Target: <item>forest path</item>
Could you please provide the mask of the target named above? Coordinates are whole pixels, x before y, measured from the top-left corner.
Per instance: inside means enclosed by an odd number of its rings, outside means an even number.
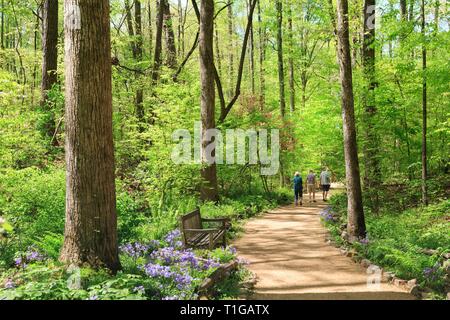
[[[320,211],[327,206],[321,199],[316,203],[310,205],[307,200],[302,207],[287,206],[277,209],[257,218],[251,220],[245,225],[245,234],[234,243],[239,255],[250,262],[249,269],[256,274],[258,281],[255,288],[255,293],[252,299],[259,300],[263,299],[272,300],[382,300],[413,300],[414,296],[390,284],[383,283],[378,287],[367,287],[368,275],[363,267],[341,254],[340,250],[326,243],[327,230],[323,227],[320,221]]]

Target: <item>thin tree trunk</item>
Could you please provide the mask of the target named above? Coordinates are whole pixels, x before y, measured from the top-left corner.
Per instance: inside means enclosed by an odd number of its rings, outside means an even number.
[[[375,125],[377,110],[375,103],[375,90],[376,86],[375,69],[375,56],[376,52],[375,47],[375,0],[365,0],[364,5],[364,24],[362,58],[363,70],[366,86],[363,93],[363,102],[365,111],[364,113],[365,139],[363,151],[364,151],[365,173],[365,188],[367,189],[370,199],[370,207],[376,214],[379,210],[379,191],[381,183],[381,171],[378,150],[379,152],[379,146],[377,133],[374,127]]]
[[[427,181],[428,177],[427,158],[427,74],[426,76],[427,68],[427,50],[425,42],[426,42],[426,29],[425,0],[422,0],[421,5],[421,31],[423,39],[422,40],[422,65],[423,77],[422,100],[422,141],[422,199],[423,205],[427,206],[429,201],[428,198]]]
[[[338,54],[340,66],[341,90],[342,90],[341,97],[343,117],[344,145],[345,160],[346,166],[346,179],[348,202],[348,233],[352,241],[358,238],[364,238],[366,234],[365,220],[362,201],[362,196],[359,165],[354,108],[354,102],[352,72],[351,53],[349,35],[348,0],[338,0],[338,26],[337,30],[338,36]]]
[[[254,44],[254,31],[253,18],[253,14],[251,20],[249,20],[250,24],[249,55],[250,76],[251,88],[252,95],[255,95],[256,91],[255,78],[255,65]],[[251,4],[252,0],[248,0],[247,6],[248,8],[248,16],[250,16],[250,12],[252,3]]]
[[[407,20],[408,12],[407,4],[407,0],[400,0],[400,11],[402,20]]]
[[[64,243],[60,259],[64,263],[80,266],[87,264],[93,267],[106,267],[113,271],[120,270],[118,251],[114,151],[112,123],[112,88],[111,73],[110,8],[108,0],[65,0],[65,46],[66,112],[66,163],[67,167],[66,184],[66,222]]]
[[[202,142],[201,144],[203,169],[202,167],[201,174],[204,181],[201,190],[201,196],[203,200],[212,201],[219,201],[217,178],[217,169],[216,164],[208,156],[215,157],[215,151],[213,150],[210,155],[207,154],[207,149],[210,144],[216,142],[211,142],[207,135],[207,129],[215,129],[215,72],[213,47],[214,29],[214,0],[201,0],[200,19],[200,34],[199,41],[200,63],[201,93]]]
[[[5,7],[4,2],[4,0],[1,0],[1,10],[2,8],[1,17],[0,35],[1,41],[0,39],[1,44],[0,44],[3,51],[5,48],[5,25],[4,12],[3,12]]]
[[[261,0],[258,0],[258,21],[259,25],[258,29],[259,37],[259,50],[260,58],[259,56],[260,76],[260,109],[262,112],[265,108],[265,92],[266,88],[265,79],[265,51],[266,41],[265,28],[263,28],[262,21],[261,5],[260,4]]]
[[[284,69],[283,46],[283,35],[282,31],[283,27],[283,5],[282,0],[276,0],[277,22],[277,41],[278,63],[279,90],[280,108],[280,112],[283,119],[286,113],[285,87]]]
[[[215,34],[215,38],[216,58],[218,71],[220,78],[222,75],[222,67],[220,49],[219,36],[219,32],[218,30],[216,21],[214,22]]]
[[[229,80],[230,78],[229,87],[229,97],[230,99],[233,95],[234,77],[235,77],[234,72],[234,27],[233,20],[234,16],[233,13],[232,0],[228,1],[228,24],[229,46]]]
[[[172,69],[176,69],[177,65],[177,56],[175,40],[175,35],[173,25],[173,21],[168,0],[162,0],[164,4],[163,19],[163,26],[165,33],[165,37],[167,52],[167,66]]]
[[[150,59],[152,58],[153,54],[153,23],[152,14],[151,1],[148,1],[148,18],[149,36],[149,55]]]
[[[163,14],[164,10],[164,0],[159,0],[157,7],[158,7],[157,13],[156,24],[156,31],[155,48],[154,61],[152,73],[152,78],[153,82],[157,82],[160,78],[160,74],[162,49],[162,36],[164,20]]]
[[[295,110],[295,97],[296,93],[295,88],[295,79],[294,60],[293,53],[294,55],[294,50],[293,31],[293,27],[292,10],[291,3],[289,3],[288,12],[288,26],[289,48],[289,81],[290,103],[290,110],[292,114]]]
[[[140,0],[135,0],[135,23],[136,39],[135,44],[136,56],[136,60],[141,63],[143,59],[143,43],[142,20],[142,8]],[[144,131],[143,125],[145,121],[145,116],[143,103],[144,97],[142,86],[139,82],[140,77],[139,72],[136,72],[136,79],[138,83],[138,87],[136,91],[135,104],[136,112],[136,116],[139,122],[139,131],[142,132]]]

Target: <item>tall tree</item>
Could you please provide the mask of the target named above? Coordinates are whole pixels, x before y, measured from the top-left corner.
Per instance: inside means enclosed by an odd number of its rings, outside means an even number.
[[[58,41],[58,0],[45,0],[43,4],[42,35],[42,49],[43,53],[42,68],[41,95],[41,105],[46,108],[49,115],[49,119],[45,125],[45,130],[48,137],[53,138],[55,131],[55,121],[53,113],[47,102],[48,98],[47,92],[57,83],[58,79],[57,80],[58,48],[57,49]],[[52,139],[53,143],[57,145],[57,139]]]
[[[277,24],[277,42],[278,64],[279,90],[280,110],[282,118],[284,118],[286,113],[285,84],[284,65],[283,42],[283,4],[282,0],[276,0]]]
[[[153,67],[152,74],[152,78],[153,82],[159,81],[160,76],[160,71],[162,59],[162,39],[164,20],[164,6],[165,0],[159,0],[157,6],[156,29],[155,49]]]
[[[112,90],[111,67],[110,14],[109,0],[65,0],[65,36],[66,124],[66,219],[64,243],[60,258],[63,263],[78,265],[88,264],[94,267],[105,267],[116,272],[120,267],[118,252],[114,150],[112,126]]]
[[[232,0],[229,0],[228,5],[227,11],[228,15],[227,14],[229,45],[229,88],[228,92],[229,98],[233,96],[234,74],[234,25],[233,21],[234,17],[233,10],[233,4]]]
[[[201,0],[200,19],[200,32],[199,41],[200,63],[201,93],[201,109],[202,131],[201,145],[202,153],[202,160],[203,166],[201,174],[204,181],[201,191],[202,200],[215,201],[219,200],[217,180],[217,167],[210,157],[215,157],[215,149],[208,155],[208,147],[217,142],[211,141],[207,134],[207,129],[215,129],[215,72],[213,47],[214,29],[214,0]]]
[[[294,33],[293,28],[292,5],[291,1],[288,4],[288,23],[289,55],[288,61],[289,67],[289,81],[290,103],[290,110],[292,114],[295,110],[295,102],[296,98],[295,81],[294,57],[294,44],[293,35]]]
[[[266,47],[265,49],[266,43],[266,30],[263,25],[261,7],[261,0],[258,0],[257,7],[258,5],[258,26],[259,48],[259,63],[260,71],[259,69],[260,77],[260,98],[259,96],[260,109],[262,112],[265,108],[265,92],[266,88],[265,73],[265,65]]]
[[[1,14],[0,33],[0,47],[1,49],[5,49],[5,27],[4,10],[5,6],[4,4],[4,0],[1,0]]]
[[[348,223],[347,228],[351,240],[365,237],[366,231],[365,220],[362,201],[362,195],[359,166],[354,107],[351,53],[349,35],[348,0],[337,0],[338,10],[337,9],[338,24],[337,28],[338,42],[338,55],[340,67],[341,97],[343,120],[344,147],[348,203]]]
[[[375,57],[376,59],[375,38],[376,35],[375,30],[375,10],[376,0],[365,0],[363,14],[364,19],[363,34],[363,38],[362,61],[365,79],[365,84],[363,93],[364,115],[364,130],[365,138],[363,150],[364,150],[365,176],[365,188],[367,189],[370,199],[370,205],[372,210],[377,213],[379,209],[379,191],[381,183],[381,171],[379,157],[379,145],[377,132],[375,126],[377,110],[375,103],[375,90],[377,86],[375,72]]]
[[[422,44],[422,70],[423,74],[422,101],[422,201],[424,205],[428,205],[428,198],[427,181],[428,177],[427,152],[427,73],[427,58],[426,35],[426,25],[425,4],[425,0],[421,0],[421,22]]]
[[[136,62],[142,62],[143,58],[143,42],[142,19],[142,8],[140,0],[135,0],[134,9],[135,7],[135,27],[136,37],[135,46]],[[142,87],[138,82],[138,87],[136,91],[135,101],[136,115],[139,122],[139,129],[142,133],[144,129],[143,127],[144,119],[145,116],[143,103],[144,99],[144,93]],[[140,76],[139,69],[136,73],[136,79],[139,80]]]
[[[165,33],[165,39],[167,51],[167,66],[172,69],[175,69],[177,66],[177,54],[175,40],[175,36],[172,16],[170,10],[170,5],[168,0],[161,0],[163,4],[163,25]]]

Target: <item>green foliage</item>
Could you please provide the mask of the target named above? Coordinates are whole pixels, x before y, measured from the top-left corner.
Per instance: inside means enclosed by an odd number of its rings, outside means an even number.
[[[444,274],[439,266],[442,261],[442,254],[450,252],[450,240],[448,216],[450,209],[450,201],[446,200],[426,208],[410,209],[400,213],[394,212],[383,214],[379,216],[367,215],[366,220],[368,235],[368,243],[359,243],[353,244],[361,256],[365,257],[376,264],[393,272],[399,277],[405,279],[417,279],[423,285],[442,293],[445,287]],[[341,215],[341,222],[345,222],[346,198],[345,194],[341,194],[332,197],[331,204],[332,208]],[[345,244],[340,237],[341,230],[338,225],[327,224],[332,234],[339,239],[338,244]],[[429,252],[434,252],[430,256]]]

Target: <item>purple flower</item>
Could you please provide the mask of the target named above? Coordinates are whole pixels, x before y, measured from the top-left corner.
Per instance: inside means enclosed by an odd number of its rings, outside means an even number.
[[[237,249],[235,247],[231,246],[229,246],[228,248],[227,246],[227,249],[231,254],[235,255],[237,253]]]
[[[137,259],[141,257],[144,257],[154,250],[156,250],[160,243],[156,241],[152,241],[149,245],[145,245],[141,243],[138,242],[134,243],[130,243],[120,246],[120,251],[125,254],[136,260]]]
[[[94,296],[90,296],[87,300],[93,300],[91,301],[98,300],[99,300],[99,297],[96,295],[92,295]]]
[[[247,260],[241,257],[238,257],[237,260],[238,264],[243,266],[250,265],[250,262]]]
[[[14,260],[16,267],[25,268],[29,265],[27,264],[43,261],[47,258],[42,254],[32,247],[28,247],[27,251]]]
[[[191,284],[193,280],[191,276],[187,274],[177,274],[174,276],[174,280],[176,285],[179,290],[182,290],[188,288]]]
[[[439,277],[439,266],[437,263],[436,265],[430,268],[431,267],[428,267],[423,270],[423,274],[426,280],[430,281],[434,281],[438,279]]]
[[[172,301],[179,300],[179,297],[177,296],[169,296],[165,297],[161,300],[168,301]]]
[[[220,267],[221,264],[220,264],[219,260],[215,258],[210,258],[212,259],[208,259],[203,262],[202,269],[205,270],[212,269]]]
[[[156,264],[149,263],[143,267],[145,273],[150,277],[155,278],[157,277],[170,278],[173,276],[173,273],[169,267]]]
[[[183,247],[182,246],[181,238],[181,234],[180,230],[177,229],[170,232],[165,236],[164,240],[168,243],[170,247],[179,248]]]

